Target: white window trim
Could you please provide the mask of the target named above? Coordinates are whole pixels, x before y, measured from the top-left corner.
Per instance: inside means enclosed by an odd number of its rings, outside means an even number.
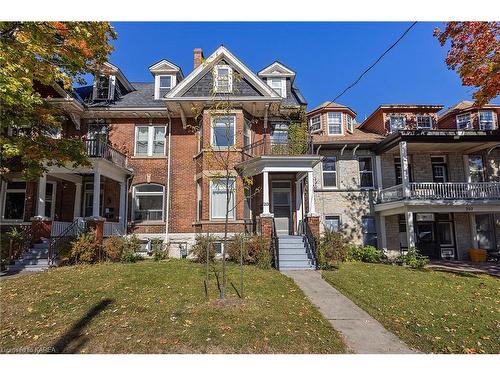
[[[426,130],[433,129],[434,126],[432,116],[430,115],[417,115],[416,118],[416,128],[419,129]],[[430,123],[430,127],[422,127],[418,125],[418,120],[422,118],[429,118]]]
[[[492,127],[491,129],[493,130],[497,128],[496,114],[495,111],[491,110],[480,110],[479,109],[478,114],[479,130],[485,130],[482,125],[481,118],[481,113],[491,113],[492,115]]]
[[[213,211],[212,207],[213,201],[213,186],[214,180],[225,180],[225,177],[220,177],[216,178],[210,179],[210,185],[209,206],[209,210],[210,220],[214,220],[218,221],[224,219],[225,219],[225,215],[221,217],[217,217],[213,216]],[[234,207],[232,209],[228,214],[228,219],[231,220],[235,220],[236,206],[235,202],[237,197],[236,192],[236,179],[235,177],[231,177],[228,179],[233,180],[233,203]],[[228,193],[226,190],[226,194]]]
[[[137,209],[137,200],[136,202],[137,195],[142,196],[162,196],[162,206],[161,210],[162,210],[161,220],[143,220],[140,222],[163,222],[165,215],[165,188],[163,185],[155,183],[147,184],[149,183],[142,183],[133,186],[132,197],[132,209],[133,207],[132,216],[132,221],[136,221],[135,218],[135,213]],[[137,187],[145,186],[146,185],[150,185],[159,186],[162,188],[162,192],[148,192],[143,193],[141,192],[137,193]]]
[[[329,136],[343,136],[344,134],[344,123],[343,116],[341,112],[328,112],[326,113],[327,121],[327,125],[326,123],[327,128],[327,132]],[[336,113],[340,114],[340,128],[341,132],[339,133],[330,133],[330,123],[329,114],[332,113]]]
[[[352,134],[354,130],[354,120],[352,116],[348,114],[346,114],[346,128],[348,132]],[[350,118],[350,122],[349,120]]]
[[[459,130],[464,130],[473,129],[472,118],[472,117],[470,113],[466,113],[464,114],[460,114],[456,115],[456,129]],[[469,120],[469,124],[468,126],[464,128],[460,128],[459,125],[459,118],[462,117],[466,117],[464,116],[468,116]]]
[[[236,115],[234,114],[222,115],[223,114],[219,115],[215,115],[211,117],[211,127],[210,144],[214,149],[221,150],[226,150],[229,148],[235,148],[237,144],[236,133],[237,135],[236,128]],[[234,142],[233,145],[229,146],[218,146],[214,144],[215,139],[214,138],[214,128],[215,120],[221,117],[229,117],[233,118],[233,124],[234,122],[233,131],[233,138]]]
[[[134,156],[137,157],[157,158],[161,158],[165,157],[166,151],[166,125],[143,125],[139,124],[135,126],[134,149]],[[148,127],[148,142],[147,155],[143,154],[138,154],[137,151],[138,129],[142,127]],[[163,153],[161,154],[153,154],[154,130],[156,128],[164,128],[165,139]]]
[[[20,223],[24,222],[24,218],[26,213],[26,200],[27,182],[24,180],[17,178],[18,179],[15,178],[9,181],[5,181],[2,185],[5,184],[5,188],[2,189],[2,195],[3,193],[2,202],[2,214],[1,212],[2,223]],[[7,193],[11,193],[10,192],[14,193],[18,193],[23,192],[25,195],[22,219],[5,219],[6,200],[7,194]],[[26,182],[25,189],[8,189],[7,187],[7,183],[10,182]]]
[[[321,131],[322,122],[321,115],[317,115],[312,117],[311,117],[309,121],[309,129],[310,133],[317,133]],[[316,129],[312,129],[312,124],[314,119],[319,119],[319,127]]]
[[[324,171],[323,168],[323,160],[321,163],[321,183],[322,189],[327,190],[337,190],[339,185],[338,176],[338,160],[336,156],[326,156],[331,158],[335,158],[335,171]],[[335,174],[335,186],[325,186],[323,176],[324,178],[324,173],[331,174]]]
[[[390,132],[392,133],[396,131],[404,130],[406,127],[406,115],[392,114],[390,116],[389,114],[389,118]],[[392,119],[396,117],[404,119],[403,120],[403,127],[400,129],[393,129],[392,120]]]
[[[171,77],[171,82],[170,91],[176,84],[176,76],[171,74],[157,74],[159,75],[155,75],[155,100],[165,100],[165,98],[160,97],[160,88],[161,77],[165,77],[167,76]]]
[[[54,219],[55,215],[56,198],[57,194],[57,182],[53,181],[46,181],[46,185],[51,184],[53,187],[51,201],[51,210],[49,218]],[[45,198],[45,205],[47,204],[47,200]]]
[[[359,188],[362,190],[371,190],[375,188],[375,174],[373,169],[374,165],[374,161],[372,156],[362,156],[358,157],[359,180]],[[360,159],[371,159],[371,163],[372,169],[371,171],[363,171],[359,169],[359,165]],[[370,186],[361,186],[361,182],[362,180],[361,175],[364,174],[371,174],[372,176],[372,185]]]
[[[108,78],[109,78],[108,83],[108,95],[107,100],[111,100],[114,96],[114,92],[116,83],[116,76],[112,75],[109,75]],[[94,77],[93,88],[93,100],[105,100],[107,99],[97,98],[97,79],[101,77],[103,75],[101,74],[99,75]]]
[[[215,93],[232,93],[233,91],[233,70],[231,66],[227,65],[215,65],[214,67],[213,80],[213,88]],[[218,85],[218,76],[219,68],[228,69],[228,90],[226,91],[220,91]]]
[[[286,78],[274,77],[268,77],[267,80],[267,84],[274,90],[273,86],[271,85],[271,81],[274,80],[280,80],[281,90],[281,95],[279,95],[283,98],[285,98],[287,97],[286,86]]]
[[[328,219],[326,218],[331,217],[338,218],[338,232],[340,232],[342,227],[342,216],[339,214],[325,214],[323,220],[323,226],[325,230],[327,227],[326,223]]]
[[[244,189],[244,197],[245,201],[244,204],[246,204],[247,199],[249,202],[249,215],[250,216],[246,217],[244,212],[243,218],[246,219],[252,219],[253,214],[252,203],[253,203],[251,187],[249,186],[245,186]],[[247,192],[248,190],[249,194],[247,196]],[[246,209],[242,210],[245,211],[245,210]]]

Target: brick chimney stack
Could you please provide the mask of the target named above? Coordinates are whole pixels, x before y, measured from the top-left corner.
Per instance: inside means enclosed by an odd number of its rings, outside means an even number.
[[[203,63],[204,56],[203,55],[203,50],[200,48],[195,48],[194,51],[194,69],[195,69],[200,65]]]

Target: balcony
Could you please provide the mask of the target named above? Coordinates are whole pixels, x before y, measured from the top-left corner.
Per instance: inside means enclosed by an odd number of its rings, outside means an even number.
[[[120,167],[125,168],[127,167],[127,158],[125,154],[117,150],[110,145],[98,139],[93,139],[84,141],[85,145],[85,149],[87,154],[89,158],[98,158],[102,159],[107,160]]]
[[[242,148],[242,162],[260,156],[288,156],[313,155],[312,138],[310,138],[305,142],[296,142],[288,141],[284,142],[280,142],[269,140],[263,139],[253,143]]]
[[[409,183],[409,195],[405,197],[403,184],[380,190],[378,198],[378,203],[387,203],[406,199],[415,200],[472,200],[500,200],[500,183],[492,182],[471,183],[461,182],[456,183],[452,182],[442,183],[434,183],[423,182],[419,183]]]

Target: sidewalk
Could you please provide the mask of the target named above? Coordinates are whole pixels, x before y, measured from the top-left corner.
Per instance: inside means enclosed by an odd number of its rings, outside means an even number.
[[[382,354],[415,353],[393,334],[386,330],[381,324],[326,282],[322,279],[321,274],[317,271],[310,271],[292,271],[284,272],[284,274],[292,278],[314,305],[318,307],[323,316],[329,321],[333,328],[342,334],[346,343],[352,352],[356,353],[373,354]]]

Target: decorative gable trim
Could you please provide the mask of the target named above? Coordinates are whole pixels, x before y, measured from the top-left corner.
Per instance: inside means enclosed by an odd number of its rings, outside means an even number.
[[[277,93],[275,92],[254,73],[230,52],[223,46],[221,46],[200,65],[195,69],[182,81],[172,90],[166,95],[165,99],[177,99],[181,96],[188,90],[200,79],[206,74],[211,72],[212,69],[216,63],[223,59],[236,70],[241,73],[243,77],[247,79],[264,97],[277,99],[281,99]]]
[[[259,77],[288,77],[292,78],[296,75],[294,71],[290,69],[281,63],[277,61],[275,61],[275,62],[260,71],[258,74]]]
[[[103,73],[105,73],[117,77],[127,91],[128,92],[135,91],[135,89],[118,67],[106,61],[103,65],[103,70],[102,68]]]
[[[181,68],[175,64],[165,59],[163,59],[149,67],[149,71],[154,75],[158,74],[167,73],[179,74],[183,76]]]

